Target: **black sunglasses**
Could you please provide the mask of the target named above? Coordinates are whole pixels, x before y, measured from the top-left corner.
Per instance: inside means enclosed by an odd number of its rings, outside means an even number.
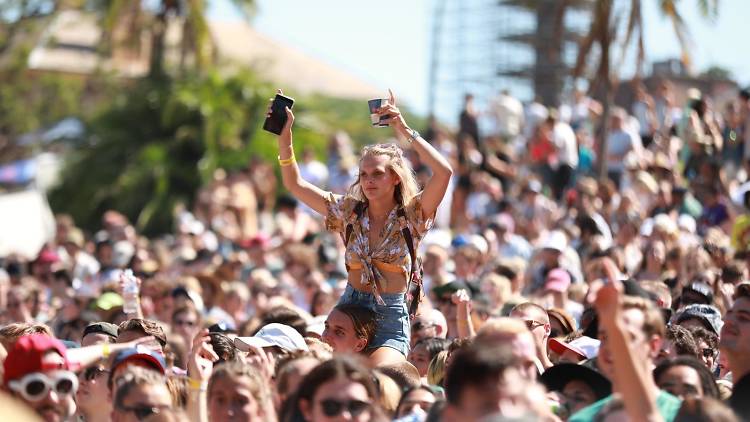
[[[370,403],[359,400],[353,400],[341,401],[333,399],[325,399],[320,402],[324,414],[329,417],[334,417],[339,415],[346,409],[352,417],[358,416],[370,407]]]
[[[153,406],[145,405],[138,405],[129,407],[123,406],[117,406],[118,410],[125,412],[132,412],[136,418],[140,421],[145,419],[155,414],[159,414],[164,410],[168,409],[168,407]]]
[[[427,323],[419,321],[420,322],[416,322],[411,325],[411,331],[416,332],[414,331],[419,331],[425,328],[428,328],[433,326],[436,324],[428,323]]]
[[[91,367],[86,369],[83,373],[83,377],[86,381],[90,381],[94,380],[97,376],[103,373],[108,373],[111,371],[95,367]]]
[[[703,357],[707,357],[706,358],[714,356],[714,350],[709,348],[704,348],[703,350],[702,348],[702,353]]]

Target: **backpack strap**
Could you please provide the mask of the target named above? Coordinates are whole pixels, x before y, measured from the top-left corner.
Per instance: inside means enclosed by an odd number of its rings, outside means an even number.
[[[411,272],[407,286],[407,295],[410,296],[409,313],[412,317],[416,315],[417,310],[421,297],[422,278],[421,269],[419,265],[413,238],[408,226],[404,226],[401,230],[402,235],[405,241],[411,257]],[[406,219],[406,215],[403,207],[399,207],[397,211],[398,218]],[[413,283],[416,291],[412,292],[412,285]]]
[[[344,243],[345,248],[347,247],[353,232],[353,224],[350,219],[346,226],[345,230],[345,234],[342,234],[342,239]],[[357,219],[361,219],[364,214],[365,208],[366,210],[366,205],[364,201],[358,201],[355,205],[353,211]],[[349,271],[349,267],[346,263],[346,270]]]

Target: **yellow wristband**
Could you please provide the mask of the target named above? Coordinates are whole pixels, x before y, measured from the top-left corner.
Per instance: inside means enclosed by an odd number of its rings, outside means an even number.
[[[295,157],[293,154],[289,159],[281,159],[279,155],[278,159],[279,165],[283,167],[285,166],[289,166],[296,162]]]
[[[104,359],[108,358],[111,352],[110,347],[108,343],[104,343],[102,346],[102,356]]]
[[[202,380],[200,380],[192,378],[188,378],[188,385],[190,389],[204,391],[206,390],[207,386]]]

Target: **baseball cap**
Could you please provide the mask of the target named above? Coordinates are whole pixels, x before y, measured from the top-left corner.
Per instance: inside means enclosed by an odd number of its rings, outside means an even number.
[[[143,362],[149,367],[157,371],[163,375],[166,373],[166,363],[164,357],[160,354],[149,348],[142,345],[137,345],[136,347],[123,350],[116,355],[111,366],[111,374],[113,374],[117,368],[127,362]]]
[[[597,356],[600,345],[600,341],[586,336],[582,336],[568,343],[551,337],[548,342],[550,350],[561,356],[566,351],[571,351],[575,353],[583,359],[590,359]]]
[[[288,351],[303,350],[309,350],[302,335],[290,326],[278,323],[270,323],[261,328],[253,337],[237,337],[234,341],[236,347],[242,351],[246,352],[250,350],[250,346],[260,347],[260,348],[276,346]]]
[[[693,282],[683,287],[682,294],[683,295],[687,292],[693,293],[697,295],[704,300],[704,304],[708,305],[713,302],[714,296],[711,288],[708,284],[701,282]]]
[[[693,318],[700,320],[706,328],[717,334],[719,334],[723,325],[720,312],[715,306],[703,304],[692,304],[687,306],[680,312],[679,312],[676,319],[676,323],[678,324],[688,319]]]
[[[611,394],[611,382],[599,372],[586,366],[570,363],[561,363],[553,366],[547,369],[541,376],[541,381],[549,391],[562,391],[567,384],[574,380],[579,380],[590,386],[596,397],[597,401]]]
[[[571,283],[571,277],[569,273],[565,270],[561,268],[555,268],[550,271],[547,275],[545,283],[544,289],[548,291],[560,292],[562,293],[566,292]]]
[[[4,368],[3,382],[6,387],[10,381],[19,379],[28,374],[37,372],[41,372],[64,369],[69,370],[73,366],[67,357],[66,348],[62,342],[54,338],[44,334],[31,334],[33,335],[23,336],[19,338],[9,352],[3,364]],[[44,355],[49,351],[53,351],[59,354],[65,362],[61,365],[45,365],[43,362]]]
[[[447,295],[451,295],[459,290],[463,289],[468,291],[470,290],[467,284],[461,281],[454,281],[433,287],[432,292],[439,298],[445,297]]]
[[[542,243],[541,249],[549,249],[554,250],[560,252],[564,252],[567,246],[567,239],[562,231],[556,230],[555,231],[549,232]]]
[[[88,325],[84,330],[82,338],[89,334],[104,334],[114,338],[118,337],[118,331],[119,329],[117,325],[106,322],[97,322]]]

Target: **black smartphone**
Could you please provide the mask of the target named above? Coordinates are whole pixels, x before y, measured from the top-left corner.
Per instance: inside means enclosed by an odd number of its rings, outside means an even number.
[[[278,94],[276,94],[271,106],[271,114],[266,119],[263,126],[263,129],[274,134],[279,135],[287,121],[287,116],[285,110],[286,107],[292,108],[294,103],[294,99]]]

